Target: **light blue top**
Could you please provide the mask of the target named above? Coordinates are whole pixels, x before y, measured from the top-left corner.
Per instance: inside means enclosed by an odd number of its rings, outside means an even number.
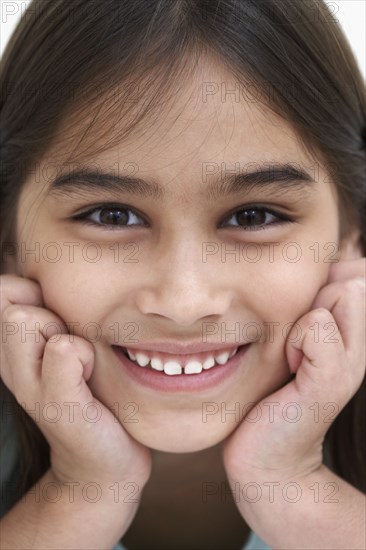
[[[272,550],[253,532],[252,531],[247,542],[243,548],[241,549],[244,550]],[[118,544],[114,546],[113,550],[127,550],[125,546],[124,546],[120,543],[116,543]]]
[[[0,487],[1,491],[0,506],[0,519],[17,501],[15,494],[11,489],[12,480],[16,479],[17,475],[17,458],[20,451],[13,420],[3,403],[0,403],[1,408],[0,429]],[[272,550],[252,531],[249,538],[242,550]],[[120,542],[114,546],[113,550],[128,550]]]
[[[250,536],[246,544],[245,545],[242,550],[272,550],[253,532],[251,532]],[[113,550],[128,550],[120,543],[119,543],[115,546],[114,546]]]

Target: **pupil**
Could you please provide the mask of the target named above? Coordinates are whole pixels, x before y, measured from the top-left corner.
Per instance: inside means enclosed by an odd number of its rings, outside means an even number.
[[[239,224],[250,225],[260,225],[264,223],[265,219],[265,212],[254,209],[250,210],[248,210],[242,211],[237,214]]]
[[[125,211],[109,209],[104,209],[102,210],[101,211],[100,218],[102,223],[116,225],[121,222],[125,224],[128,220],[128,215]]]

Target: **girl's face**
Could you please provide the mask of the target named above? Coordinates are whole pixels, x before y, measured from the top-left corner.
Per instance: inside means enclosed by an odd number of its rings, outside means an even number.
[[[194,452],[217,444],[232,432],[251,403],[259,401],[286,383],[290,377],[285,354],[285,342],[290,326],[309,310],[318,291],[326,282],[331,262],[340,257],[338,236],[339,222],[336,191],[319,162],[308,155],[288,124],[256,103],[247,101],[234,80],[227,73],[201,66],[200,77],[192,77],[191,86],[175,97],[174,108],[162,115],[159,123],[147,124],[144,135],[133,135],[108,151],[83,161],[84,176],[86,167],[120,176],[130,175],[144,181],[141,185],[107,187],[108,177],[101,178],[99,186],[72,181],[67,188],[52,188],[51,174],[77,172],[81,167],[76,157],[72,166],[61,165],[77,144],[71,141],[67,150],[55,144],[36,172],[28,177],[20,197],[17,222],[17,237],[19,245],[18,273],[40,282],[46,306],[71,325],[69,331],[92,341],[95,348],[95,366],[89,385],[95,396],[116,414],[132,437],[151,448],[171,452]],[[227,375],[212,387],[178,391],[164,391],[139,383],[121,363],[112,345],[144,350],[152,342],[202,343],[232,346],[252,342],[236,368],[222,367]],[[308,181],[289,177],[289,172],[276,179],[274,170],[287,163],[309,175]],[[263,180],[237,181],[227,194],[229,177],[261,170]],[[105,208],[88,215],[89,223],[73,217],[104,204],[124,205],[129,211]],[[160,191],[155,195],[136,191],[154,186]],[[210,370],[186,376],[204,378]],[[252,211],[255,204],[270,211]],[[105,225],[118,220],[111,230]],[[159,374],[172,380],[175,375]],[[67,120],[62,137],[67,135]]]

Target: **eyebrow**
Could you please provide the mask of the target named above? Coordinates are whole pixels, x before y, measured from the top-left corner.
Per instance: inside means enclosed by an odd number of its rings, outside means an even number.
[[[220,178],[215,174],[208,174],[206,178],[215,180],[208,184],[202,193],[211,200],[226,196],[238,195],[265,188],[266,190],[283,193],[289,190],[302,193],[314,189],[315,180],[304,170],[298,164],[295,168],[292,164],[266,164],[265,168],[247,172],[226,174]],[[49,189],[48,194],[80,193],[98,191],[106,191],[114,193],[125,193],[135,196],[151,198],[158,201],[163,200],[167,191],[153,179],[146,179],[129,175],[117,175],[112,172],[95,171],[86,167],[81,170],[61,175],[53,180]]]

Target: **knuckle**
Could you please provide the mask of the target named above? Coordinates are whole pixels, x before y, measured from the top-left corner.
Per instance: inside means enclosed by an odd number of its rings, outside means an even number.
[[[361,276],[360,276],[353,278],[346,281],[345,286],[346,291],[352,293],[356,291],[358,292],[361,291],[365,292],[365,288],[366,282],[365,278]]]
[[[18,288],[30,299],[32,303],[42,303],[42,292],[40,284],[37,281],[25,278],[18,275],[8,274],[2,274],[0,277],[0,281],[1,295],[3,300],[7,296],[11,295],[14,288]]]
[[[357,285],[358,290],[362,292],[364,295],[366,288],[366,278],[362,277],[357,277],[355,281]]]
[[[75,338],[75,343],[79,348],[80,349],[86,351],[94,352],[94,347],[92,343],[84,338],[77,336]]]
[[[66,334],[57,334],[54,338],[50,338],[47,342],[45,347],[54,354],[61,356],[67,356],[74,352],[74,346],[70,339],[70,335]]]
[[[319,307],[319,308],[312,310],[309,314],[309,323],[314,323],[312,322],[318,321],[318,322],[322,320],[325,321],[329,321],[332,317],[332,316],[329,310],[328,310],[324,307]]]
[[[9,322],[18,323],[18,324],[22,323],[26,323],[34,320],[32,315],[30,311],[22,305],[16,304],[10,304],[3,312],[2,317],[4,321]]]

